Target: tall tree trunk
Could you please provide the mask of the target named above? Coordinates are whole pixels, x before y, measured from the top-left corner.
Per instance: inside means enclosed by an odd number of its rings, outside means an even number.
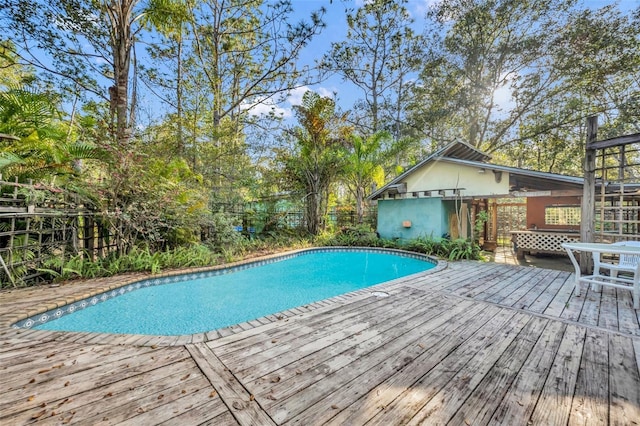
[[[363,223],[364,211],[364,194],[365,190],[362,186],[358,186],[356,189],[356,206],[357,220],[358,224],[362,224]]]
[[[139,0],[118,0],[111,2],[105,2],[105,10],[109,18],[110,28],[110,40],[113,58],[114,82],[115,86],[110,89],[111,112],[115,113],[116,141],[119,147],[126,148],[129,144],[130,132],[129,107],[129,77],[134,36],[132,30],[132,19],[133,9]]]

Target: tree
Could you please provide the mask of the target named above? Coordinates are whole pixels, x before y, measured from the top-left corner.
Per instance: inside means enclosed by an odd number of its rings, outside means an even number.
[[[295,139],[295,146],[292,152],[286,150],[280,153],[281,160],[284,164],[286,173],[292,183],[305,192],[303,196],[305,207],[305,222],[307,229],[312,235],[316,235],[324,229],[331,185],[335,183],[344,166],[345,156],[345,146],[351,131],[350,127],[346,126],[346,114],[337,114],[335,101],[327,97],[322,97],[315,92],[307,91],[303,97],[301,105],[294,107],[295,115],[300,126],[295,128],[290,133]]]
[[[93,145],[82,141],[69,140],[67,126],[60,119],[59,101],[56,96],[25,86],[19,86],[0,92],[0,134],[6,135],[0,145],[0,173],[8,177],[16,177],[22,180],[30,179],[53,180],[60,176],[68,178],[79,174],[78,160],[87,159],[104,159],[105,153]]]
[[[576,9],[573,1],[541,0],[518,2],[507,0],[446,0],[439,3],[429,15],[434,25],[430,27],[433,50],[421,73],[419,84],[414,85],[409,123],[415,129],[419,129],[433,145],[441,145],[455,139],[460,139],[510,163],[555,172],[574,172],[579,169],[579,161],[574,152],[583,150],[583,123],[586,116],[600,111],[627,123],[637,121],[633,114],[638,85],[637,74],[639,28],[630,15],[622,15],[614,5],[597,11]]]
[[[358,135],[352,135],[347,155],[345,159],[345,168],[343,180],[356,200],[356,210],[358,223],[362,223],[364,214],[364,202],[367,191],[372,189],[373,184],[379,185],[384,183],[384,170],[382,165],[389,155],[389,151],[382,150],[386,141],[388,144],[391,140],[391,135],[387,132],[379,132],[367,138],[364,138]]]
[[[166,118],[175,127],[178,151],[189,157],[192,169],[203,175],[214,193],[222,200],[243,195],[240,188],[253,170],[249,159],[247,136],[261,122],[251,109],[262,103],[271,103],[295,87],[307,83],[308,75],[295,64],[303,47],[322,29],[322,9],[311,15],[310,19],[295,24],[291,23],[292,7],[290,1],[266,2],[262,0],[205,0],[198,2],[180,2],[176,0],[155,0],[167,10],[178,9],[172,16],[181,18],[167,23],[162,17],[151,19],[169,44],[151,48],[152,57],[163,61],[162,65],[147,67],[145,75],[154,91],[158,91],[167,102],[170,112]]]
[[[163,101],[175,109],[175,116],[171,116],[171,121],[175,123],[176,133],[176,150],[178,155],[185,155],[185,149],[183,101],[186,88],[184,76],[185,38],[187,34],[187,24],[189,19],[187,3],[183,0],[150,0],[150,6],[142,18],[143,23],[151,29],[156,29],[163,38],[163,43],[149,43],[147,48],[154,65],[141,65],[140,68],[150,85],[158,86],[169,91],[169,96],[161,96],[158,92],[153,90]],[[164,67],[168,71],[161,71]]]
[[[585,117],[595,114],[600,115],[599,138],[613,137],[640,131],[640,111],[637,106],[640,98],[640,81],[637,70],[640,65],[640,29],[638,20],[612,6],[608,6],[597,10],[585,10],[575,11],[565,24],[555,30],[555,40],[550,53],[552,57],[550,66],[559,77],[556,87],[556,96],[546,102],[533,105],[523,116],[515,141],[504,140],[499,149],[511,158],[518,158],[522,165],[540,170],[581,175],[583,167],[575,153],[584,151],[585,131]]]
[[[42,70],[50,76],[54,76],[72,82],[72,85],[92,93],[109,102],[115,143],[122,149],[127,149],[135,121],[136,103],[135,80],[132,75],[136,68],[132,66],[135,44],[141,28],[140,19],[145,10],[141,0],[65,0],[53,2],[34,0],[0,0],[0,8],[3,12],[0,20],[8,30],[15,45],[15,52],[23,62]],[[108,87],[102,87],[101,82],[107,82]],[[43,58],[43,52],[49,56]]]
[[[506,140],[512,140],[524,114],[537,104],[549,102],[556,94],[559,75],[549,70],[549,52],[554,40],[554,31],[566,18],[572,3],[564,0],[536,0],[528,2],[516,2],[509,0],[446,0],[439,3],[429,14],[432,45],[431,60],[426,63],[421,74],[421,85],[416,85],[413,97],[428,107],[425,111],[419,106],[413,109],[412,121],[429,137],[449,140],[459,138],[473,146],[492,153]]]
[[[364,97],[362,110],[366,112],[366,117],[360,117],[358,129],[364,135],[371,135],[383,129],[393,131],[396,139],[401,137],[399,132],[409,75],[417,70],[423,56],[424,39],[413,31],[410,26],[413,21],[406,8],[407,0],[369,0],[353,14],[353,11],[347,13],[347,41],[332,43],[331,52],[322,59],[322,66],[326,71],[339,73],[345,79],[356,85],[362,92]]]

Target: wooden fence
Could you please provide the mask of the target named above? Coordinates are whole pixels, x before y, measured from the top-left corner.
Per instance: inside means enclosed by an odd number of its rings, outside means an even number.
[[[42,280],[52,266],[61,265],[72,256],[82,255],[94,258],[103,257],[117,248],[115,230],[109,219],[100,213],[89,211],[77,202],[77,197],[64,192],[58,188],[46,186],[3,181],[0,177],[0,286],[14,285]]]

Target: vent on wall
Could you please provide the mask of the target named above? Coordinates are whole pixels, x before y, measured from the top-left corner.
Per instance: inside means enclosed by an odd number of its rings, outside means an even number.
[[[393,194],[403,194],[407,192],[407,184],[405,183],[400,183],[398,184],[390,185],[387,190],[388,194],[392,195]]]

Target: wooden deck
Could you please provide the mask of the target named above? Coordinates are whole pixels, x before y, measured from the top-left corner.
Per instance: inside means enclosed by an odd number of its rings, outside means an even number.
[[[163,346],[167,342],[127,335],[101,342],[102,335],[9,329],[15,311],[35,306],[46,308],[49,300],[74,297],[106,283],[98,281],[57,288],[43,288],[0,292],[0,424],[180,424],[304,425],[327,424],[438,424],[469,425],[640,424],[640,312],[633,311],[630,291],[605,288],[601,293],[590,290],[578,298],[573,293],[573,275],[567,272],[489,263],[459,262],[439,272],[404,279],[376,287],[390,293],[386,298],[372,296],[369,291],[277,315],[273,321],[261,321],[223,333],[172,339],[173,346]]]

